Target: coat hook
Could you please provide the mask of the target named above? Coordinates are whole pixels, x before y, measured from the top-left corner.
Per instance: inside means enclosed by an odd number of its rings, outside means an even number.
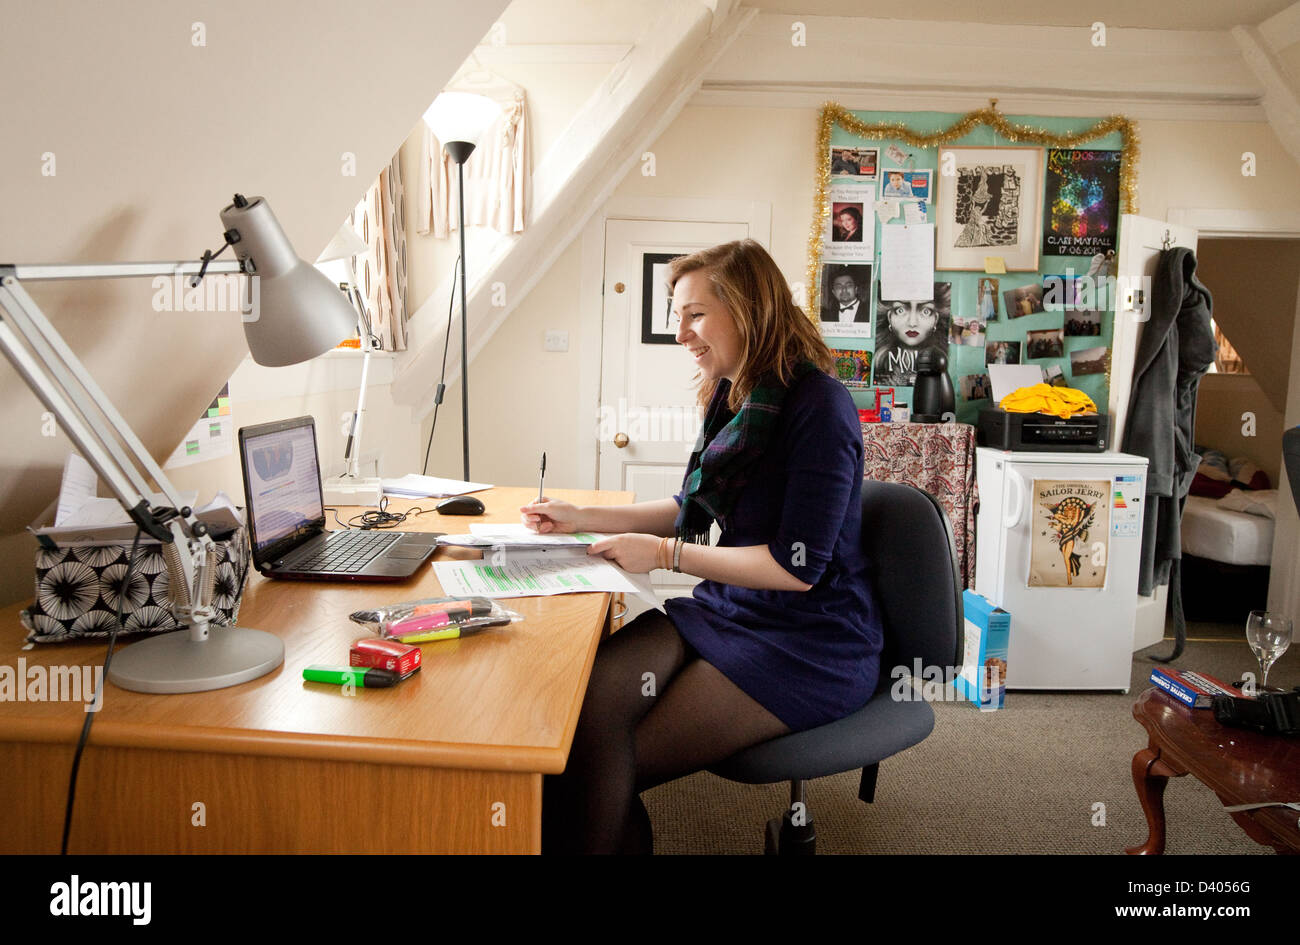
[[[1162,251],[1167,251],[1172,247],[1173,243],[1169,230],[1166,230],[1163,237],[1161,247]]]

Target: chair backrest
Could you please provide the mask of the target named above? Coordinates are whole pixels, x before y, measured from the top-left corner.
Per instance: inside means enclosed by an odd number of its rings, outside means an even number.
[[[923,667],[960,667],[964,645],[963,585],[960,579],[951,525],[941,505],[929,494],[910,485],[867,480],[861,484],[862,541],[875,598],[881,608],[885,641],[881,659],[881,685],[888,685],[894,666],[905,665],[910,670],[918,657]]]

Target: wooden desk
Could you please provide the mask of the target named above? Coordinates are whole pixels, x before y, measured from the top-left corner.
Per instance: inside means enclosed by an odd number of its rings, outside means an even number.
[[[432,852],[540,852],[541,774],[563,771],[596,648],[608,622],[610,594],[586,594],[512,600],[525,621],[464,639],[423,645],[423,670],[393,689],[359,690],[350,698],[338,687],[302,681],[301,668],[312,663],[346,664],[351,642],[365,635],[347,616],[362,607],[442,594],[430,567],[399,584],[348,584],[270,581],[253,573],[239,615],[239,624],[275,632],[285,641],[285,663],[272,674],[236,687],[197,694],[148,696],[106,684],[104,702],[82,758],[69,850],[78,853]],[[0,702],[0,851],[54,853],[59,850],[72,754],[85,716],[82,702]],[[36,666],[102,665],[104,642],[41,646],[24,651],[17,606],[0,611],[0,664]],[[518,509],[536,490],[501,488],[480,494],[488,514],[477,518],[424,515],[404,523],[407,530],[465,532],[472,521],[518,521]],[[630,493],[556,490],[548,494],[580,504],[620,504],[632,501]],[[442,549],[438,556],[478,557],[476,551]]]

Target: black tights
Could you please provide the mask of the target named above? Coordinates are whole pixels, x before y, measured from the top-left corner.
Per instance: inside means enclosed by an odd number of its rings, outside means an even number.
[[[598,853],[651,852],[650,821],[638,796],[641,791],[704,768],[750,746],[789,732],[788,727],[689,647],[665,614],[650,610],[602,643],[598,650],[565,773],[544,778],[543,852]]]

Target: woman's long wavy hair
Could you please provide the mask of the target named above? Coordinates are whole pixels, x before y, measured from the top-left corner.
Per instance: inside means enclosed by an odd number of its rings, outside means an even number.
[[[741,338],[740,368],[728,396],[728,408],[735,413],[763,377],[771,373],[781,385],[789,385],[795,364],[807,361],[829,375],[834,360],[815,323],[794,303],[791,289],[773,259],[759,243],[749,239],[723,244],[672,260],[667,279],[670,294],[681,277],[695,271],[705,271],[714,293],[732,314]],[[708,405],[718,381],[701,379],[698,389],[699,404]]]

